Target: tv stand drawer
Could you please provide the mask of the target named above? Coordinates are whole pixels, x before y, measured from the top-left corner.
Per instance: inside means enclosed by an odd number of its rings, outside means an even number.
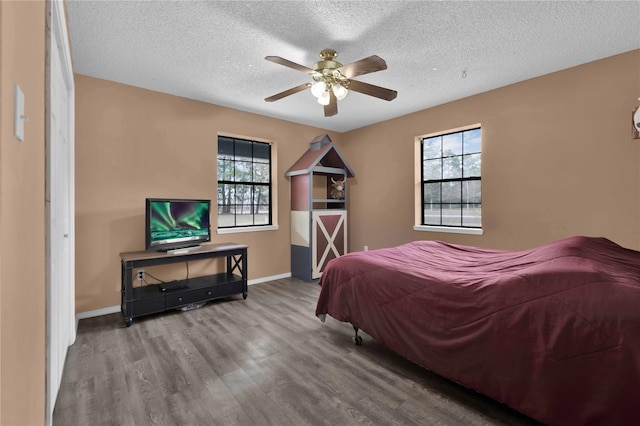
[[[201,302],[243,293],[245,287],[242,281],[233,282],[218,284],[200,288],[189,288],[177,291],[170,292],[166,294],[166,309],[183,306],[193,303]]]
[[[173,292],[166,294],[166,302],[165,300],[166,308],[169,309],[179,307],[189,304],[203,301],[202,293],[204,289],[198,289],[196,290],[182,290]]]

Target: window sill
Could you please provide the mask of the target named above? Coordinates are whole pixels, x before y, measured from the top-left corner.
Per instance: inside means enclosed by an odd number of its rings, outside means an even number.
[[[435,226],[419,225],[415,225],[412,230],[419,231],[433,232],[452,233],[462,234],[477,235],[483,235],[483,228],[467,228],[457,227]]]
[[[268,226],[254,226],[250,227],[228,228],[217,228],[217,234],[230,234],[239,233],[252,232],[267,231],[271,231],[278,230],[280,226],[274,225]]]

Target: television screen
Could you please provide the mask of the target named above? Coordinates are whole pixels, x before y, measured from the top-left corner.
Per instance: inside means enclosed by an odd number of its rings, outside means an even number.
[[[164,199],[146,198],[146,217],[145,221],[146,235],[146,250],[168,250],[198,245],[211,240],[210,227],[210,200]]]

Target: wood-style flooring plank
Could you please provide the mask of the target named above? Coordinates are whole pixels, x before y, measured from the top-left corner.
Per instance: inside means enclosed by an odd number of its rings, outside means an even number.
[[[328,318],[324,324],[314,314],[320,287],[316,284],[288,278],[250,286],[248,299],[237,296],[212,302],[192,311],[174,311],[135,319],[131,327],[125,327],[121,313],[80,320],[76,342],[69,349],[53,418],[54,426],[95,425],[242,425],[408,425],[537,425],[534,421],[492,400],[427,371],[388,350],[363,332],[363,346],[354,346],[352,326]]]

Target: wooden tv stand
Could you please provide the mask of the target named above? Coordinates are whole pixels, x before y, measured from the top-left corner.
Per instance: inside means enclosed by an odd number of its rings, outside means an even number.
[[[247,275],[247,246],[242,244],[228,243],[205,245],[172,252],[147,251],[127,252],[120,253],[121,261],[121,309],[127,327],[131,325],[134,318],[237,294],[242,294],[245,300],[248,294]],[[208,259],[226,256],[226,272],[164,283],[133,287],[133,272],[136,268],[182,262]]]

